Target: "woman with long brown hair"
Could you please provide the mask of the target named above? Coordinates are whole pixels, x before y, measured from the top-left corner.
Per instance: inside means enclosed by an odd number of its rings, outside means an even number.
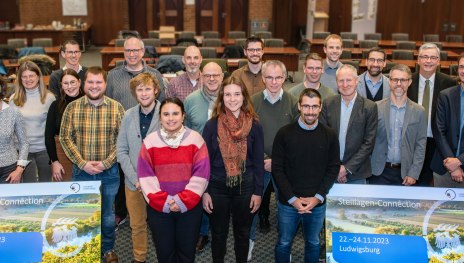
[[[52,176],[55,181],[62,181],[64,178],[71,179],[72,168],[72,164],[71,162],[64,153],[61,147],[58,137],[61,125],[61,121],[63,113],[67,105],[73,101],[83,96],[83,92],[80,87],[81,83],[81,79],[77,72],[72,69],[65,69],[62,73],[60,81],[60,99],[53,102],[50,106],[47,116],[45,131],[45,144],[52,168]]]
[[[52,173],[49,163],[49,157],[46,150],[44,136],[46,119],[49,108],[52,102],[55,101],[55,97],[45,86],[40,68],[33,61],[25,61],[19,66],[14,94],[10,98],[10,106],[20,112],[24,118],[26,131],[29,142],[29,148],[28,159],[30,162],[24,172],[22,182],[50,182]]]
[[[206,124],[203,133],[203,137],[207,145],[210,158],[211,172],[210,181],[207,190],[203,196],[203,207],[210,216],[210,222],[212,230],[212,252],[213,262],[224,262],[229,224],[231,213],[233,220],[234,243],[236,262],[247,262],[247,257],[249,245],[249,234],[253,217],[259,208],[263,189],[264,159],[264,146],[263,129],[252,106],[250,97],[244,85],[234,80],[230,79],[225,81],[220,89],[213,112],[212,117]]]

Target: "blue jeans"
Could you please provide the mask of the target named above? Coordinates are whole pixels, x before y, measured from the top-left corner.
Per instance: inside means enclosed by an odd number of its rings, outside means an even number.
[[[203,212],[202,217],[200,228],[200,230],[199,234],[202,236],[208,236],[209,230],[209,218],[207,213],[205,212]]]
[[[255,241],[256,239],[256,232],[257,224],[259,217],[258,213],[256,213],[253,219],[253,221],[250,230],[250,240]],[[271,180],[272,174],[269,172],[265,171],[263,179],[264,180],[263,185],[263,196]]]
[[[75,165],[73,165],[73,172],[72,177],[73,181],[101,181],[102,207],[102,223],[101,227],[102,233],[102,252],[103,254],[109,251],[113,250],[115,241],[115,216],[113,206],[116,194],[118,192],[119,184],[119,172],[118,165],[114,164],[112,167],[99,174],[91,175],[80,169]]]
[[[300,221],[301,221],[303,234],[305,242],[304,257],[304,263],[317,263],[319,259],[320,245],[319,234],[320,234],[325,216],[326,204],[316,207],[311,210],[312,213],[300,214],[298,212],[293,206],[289,206],[279,203],[278,204],[278,218],[279,230],[278,239],[275,248],[275,263],[286,263],[290,262],[290,258],[292,243]]]

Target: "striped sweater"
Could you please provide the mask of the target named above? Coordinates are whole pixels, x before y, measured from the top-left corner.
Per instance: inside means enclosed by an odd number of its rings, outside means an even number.
[[[203,139],[200,134],[187,128],[179,148],[171,148],[163,142],[159,130],[147,135],[141,148],[138,161],[137,172],[144,197],[149,205],[158,212],[170,213],[168,202],[174,200],[179,206],[182,213],[192,209],[200,202],[202,195],[206,189],[210,175],[210,167],[208,153],[206,146]]]

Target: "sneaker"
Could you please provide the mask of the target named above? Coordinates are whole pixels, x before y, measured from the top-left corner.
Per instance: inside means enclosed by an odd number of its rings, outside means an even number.
[[[123,218],[117,215],[115,215],[115,224],[116,222],[115,232],[119,230],[119,227],[126,223],[128,218],[127,217]]]
[[[249,249],[247,259],[247,261],[251,261],[252,259],[252,252],[254,247],[255,241],[254,241],[250,239],[249,242]]]
[[[118,257],[116,253],[112,250],[110,251],[105,253],[104,258],[104,262],[109,263],[118,263]]]

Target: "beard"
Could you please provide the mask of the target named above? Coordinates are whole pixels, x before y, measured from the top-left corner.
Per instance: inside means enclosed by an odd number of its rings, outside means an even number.
[[[316,114],[303,114],[303,118],[302,119],[305,124],[309,126],[313,126],[317,121],[318,115]],[[309,120],[305,117],[312,117],[314,118],[313,120]]]
[[[381,74],[382,73],[382,69],[381,71],[380,67],[370,67],[372,68],[368,69],[369,75],[373,76],[374,77],[375,77]],[[377,71],[373,69],[378,69]]]

